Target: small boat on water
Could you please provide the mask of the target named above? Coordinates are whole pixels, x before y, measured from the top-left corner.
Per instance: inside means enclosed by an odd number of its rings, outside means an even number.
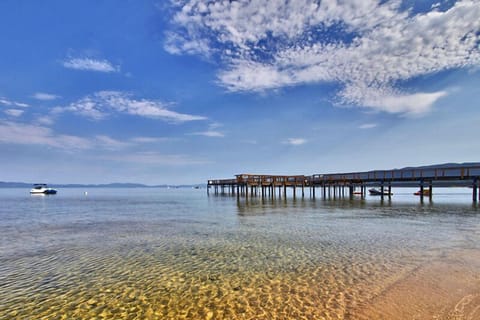
[[[430,193],[429,189],[423,189],[423,196],[429,196],[430,194]],[[420,190],[416,192],[413,194],[419,196],[422,195],[422,191]]]
[[[381,196],[382,195],[382,191],[374,188],[368,190],[370,195],[379,196]],[[393,195],[394,194],[387,192],[389,191],[383,191],[383,195]]]
[[[30,190],[30,194],[36,194],[41,195],[41,194],[45,195],[49,195],[56,194],[57,192],[57,190],[52,188],[50,188],[46,185],[48,184],[34,184],[34,187]]]

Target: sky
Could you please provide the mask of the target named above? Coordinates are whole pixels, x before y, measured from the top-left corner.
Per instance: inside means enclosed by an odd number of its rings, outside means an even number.
[[[91,183],[134,182],[152,185],[205,183],[210,178],[230,178],[239,173],[277,174],[312,174],[389,169],[452,162],[480,162],[480,0],[445,1],[303,0],[208,1],[192,0],[70,0],[1,0],[0,7],[0,181],[60,183]]]

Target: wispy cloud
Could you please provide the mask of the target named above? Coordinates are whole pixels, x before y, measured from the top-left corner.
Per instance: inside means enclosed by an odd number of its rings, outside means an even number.
[[[361,125],[357,128],[362,129],[371,129],[377,127],[377,124],[373,123],[366,123]]]
[[[8,109],[3,112],[8,115],[13,117],[17,117],[21,116],[24,112],[24,110],[14,109]]]
[[[8,121],[0,121],[0,143],[34,145],[39,145],[52,147],[71,150],[74,149],[87,149],[92,147],[91,142],[86,139],[77,136],[56,134],[49,128],[43,126],[20,123]]]
[[[120,67],[113,64],[107,60],[98,60],[90,58],[70,58],[62,62],[62,63],[65,68],[88,71],[105,72],[105,73],[116,72],[120,72]]]
[[[112,150],[124,149],[132,145],[132,143],[125,141],[118,140],[106,135],[97,135],[95,138],[95,144],[105,149]]]
[[[43,125],[47,125],[48,126],[53,124],[54,123],[54,119],[50,116],[41,116],[36,119],[36,123]]]
[[[210,137],[224,137],[224,134],[222,132],[210,130],[206,130],[208,131],[204,131],[192,133],[192,135],[196,135]]]
[[[282,143],[287,144],[295,146],[303,145],[303,144],[307,143],[307,140],[302,138],[288,138],[287,140]]]
[[[411,8],[404,8],[404,1],[396,0],[389,1],[363,0],[342,2],[334,0],[313,1],[307,0],[290,1],[276,0],[206,2],[201,0],[171,1],[177,11],[172,20],[172,28],[166,34],[166,49],[172,53],[196,54],[218,59],[222,66],[218,74],[218,82],[231,91],[261,91],[308,83],[334,82],[340,84],[342,88],[337,94],[337,103],[345,105],[357,105],[386,112],[419,115],[429,111],[438,100],[447,95],[447,91],[421,92],[409,90],[400,84],[407,80],[455,68],[478,68],[480,64],[480,52],[478,45],[480,38],[480,1],[462,0],[431,7],[430,11],[416,12]]]
[[[25,108],[30,106],[28,104],[14,101],[12,101],[3,97],[0,97],[0,105],[2,105],[12,107],[20,107]]]
[[[177,140],[176,138],[158,137],[134,137],[130,139],[131,142],[136,143],[153,143],[170,141]]]
[[[0,120],[0,143],[31,145],[39,145],[57,148],[67,150],[82,150],[91,149],[111,151],[124,150],[142,143],[157,141],[163,141],[162,138],[134,138],[123,141],[106,135],[98,135],[90,137],[84,137],[60,134],[54,131],[50,128],[44,125],[29,124],[11,121],[4,121]],[[43,124],[49,124],[47,120]]]
[[[111,156],[103,156],[102,158],[106,160],[122,162],[128,162],[140,164],[154,165],[165,166],[174,166],[197,165],[201,165],[210,163],[212,162],[204,159],[195,159],[190,156],[181,154],[165,154],[157,152],[142,152],[138,153],[133,153],[122,155],[121,157]]]
[[[87,96],[62,108],[55,108],[54,112],[58,113],[67,111],[74,112],[95,120],[99,120],[105,118],[112,112],[116,112],[150,118],[154,118],[176,123],[200,120],[206,120],[206,117],[180,113],[167,109],[169,105],[160,101],[133,98],[131,94],[115,91],[101,91],[91,95]]]
[[[213,123],[209,125],[208,129],[204,131],[196,132],[192,133],[192,135],[196,135],[210,137],[223,137],[225,136],[223,132],[219,131],[218,128],[222,127],[222,125],[218,123]]]
[[[53,94],[38,92],[34,94],[33,97],[34,98],[38,100],[45,101],[50,101],[55,100],[59,98],[60,98],[60,96]]]

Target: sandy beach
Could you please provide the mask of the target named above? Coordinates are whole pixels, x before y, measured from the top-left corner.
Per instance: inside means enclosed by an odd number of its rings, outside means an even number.
[[[424,264],[403,278],[387,288],[379,295],[370,301],[366,306],[360,307],[352,318],[365,319],[429,319],[456,320],[460,319],[471,320],[480,319],[480,252],[473,250],[460,251],[440,259]]]

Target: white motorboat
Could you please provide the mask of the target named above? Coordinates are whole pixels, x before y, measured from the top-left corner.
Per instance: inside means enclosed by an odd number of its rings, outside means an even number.
[[[48,184],[34,184],[34,187],[30,190],[30,194],[42,194],[46,195],[55,194],[57,193],[57,190],[52,188],[50,188],[46,185]]]

